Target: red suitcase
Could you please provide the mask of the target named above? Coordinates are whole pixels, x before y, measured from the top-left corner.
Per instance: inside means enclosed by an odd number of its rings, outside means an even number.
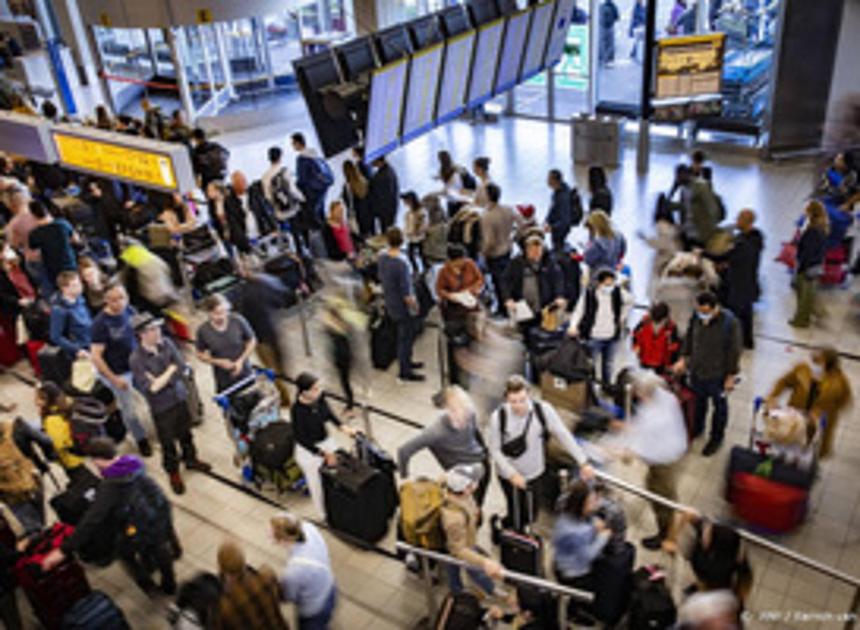
[[[750,473],[736,472],[730,478],[729,498],[737,517],[752,525],[774,533],[788,532],[803,522],[807,512],[808,500],[808,490],[776,482]]]
[[[15,575],[17,583],[25,593],[38,619],[47,630],[60,630],[64,616],[76,602],[90,593],[90,587],[81,564],[72,558],[68,558],[47,573],[40,565],[47,554],[61,545],[63,541],[73,533],[74,527],[57,523],[41,534],[30,545],[23,556],[15,564]]]
[[[843,284],[847,278],[848,268],[848,255],[845,247],[841,244],[828,250],[825,255],[820,283],[825,286],[838,286]]]

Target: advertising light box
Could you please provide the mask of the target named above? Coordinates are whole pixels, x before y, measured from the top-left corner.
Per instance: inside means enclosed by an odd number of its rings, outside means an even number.
[[[444,57],[442,79],[440,84],[436,118],[439,125],[458,116],[465,108],[466,89],[468,84],[475,39],[475,31],[470,31],[448,40]]]
[[[504,31],[505,19],[499,19],[481,27],[478,31],[476,48],[469,86],[468,105],[474,107],[492,98],[495,77],[499,61],[499,55]]]
[[[562,55],[571,23],[575,0],[558,0],[557,7],[550,32],[545,63],[545,67],[549,68],[558,63]]]
[[[725,33],[709,33],[711,34],[666,38],[658,41],[656,90],[655,99],[689,98],[708,95],[719,95],[721,90],[725,44]]]
[[[416,52],[411,58],[402,133],[403,141],[407,141],[431,128],[434,123],[434,113],[440,80],[444,48],[444,44],[438,44]]]
[[[389,152],[398,145],[408,66],[407,59],[403,58],[374,71],[371,82],[367,125],[365,139],[365,160],[370,161]]]
[[[554,14],[555,0],[549,0],[536,6],[532,11],[532,16],[521,73],[521,80],[524,81],[544,70],[543,60],[544,61],[550,24]]]
[[[509,17],[500,57],[495,89],[496,94],[503,92],[513,87],[518,81],[524,53],[532,11],[526,11]]]

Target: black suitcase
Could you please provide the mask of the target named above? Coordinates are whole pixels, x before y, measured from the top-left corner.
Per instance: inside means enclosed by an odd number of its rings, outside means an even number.
[[[399,505],[399,495],[394,474],[397,468],[396,463],[391,455],[380,447],[376,442],[359,433],[356,437],[356,455],[363,461],[381,473],[385,480],[387,488],[387,512],[390,517],[394,515]]]
[[[387,370],[396,359],[397,351],[397,327],[393,320],[382,311],[375,313],[370,325],[371,361],[374,368],[381,370]]]
[[[771,481],[807,490],[811,488],[815,479],[816,473],[814,465],[811,469],[806,470],[774,460],[769,466],[770,471],[767,477]],[[755,474],[759,467],[771,459],[753,450],[740,446],[734,446],[731,451],[727,474],[727,482],[731,479],[733,474],[740,472]]]
[[[42,382],[53,382],[62,388],[71,376],[71,361],[66,353],[60,347],[49,345],[45,345],[37,352],[37,359],[41,372],[41,378]]]
[[[633,591],[628,619],[628,630],[656,630],[673,628],[677,619],[677,610],[670,591],[666,583],[665,574],[659,566],[643,566],[636,570],[633,576]]]
[[[76,469],[65,491],[53,497],[49,503],[61,522],[71,525],[77,525],[93,501],[100,479],[86,467],[82,466]]]
[[[592,564],[592,573],[594,581],[595,595],[592,611],[596,619],[608,626],[612,626],[619,622],[628,609],[633,585],[633,569],[636,553],[635,547],[629,541],[621,544],[607,544],[603,552]]]
[[[327,523],[332,529],[371,544],[378,542],[386,533],[389,525],[387,486],[384,476],[376,469],[347,453],[340,451],[337,455],[337,465],[333,467],[323,466],[321,472]]]
[[[437,630],[472,630],[483,627],[483,620],[484,614],[479,600],[474,594],[467,592],[449,593],[444,599],[433,628]]]
[[[277,277],[290,293],[295,293],[301,285],[304,279],[304,275],[301,263],[291,254],[285,253],[272,258],[266,261],[263,268],[266,273],[271,275]]]
[[[505,529],[501,531],[499,538],[501,562],[504,567],[512,571],[535,576],[543,576],[543,541],[539,536],[532,534],[529,526],[523,527],[521,523],[514,523],[514,527],[510,529]],[[531,492],[526,492],[530,513],[534,514],[534,498]],[[514,490],[514,515],[519,515],[520,511],[518,505],[518,492]]]
[[[63,618],[61,630],[129,630],[130,627],[121,609],[115,604],[111,598],[101,591],[96,590],[76,602]]]

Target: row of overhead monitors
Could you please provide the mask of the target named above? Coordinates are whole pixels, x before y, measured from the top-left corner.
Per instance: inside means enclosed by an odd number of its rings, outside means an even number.
[[[316,93],[334,90],[341,94],[350,92],[344,85],[364,82],[368,85],[358,98],[366,100],[353,122],[358,128],[336,139],[325,119],[332,111],[316,112],[306,72],[302,72],[302,60],[296,64],[297,77],[302,88],[325,153],[332,156],[358,141],[363,141],[366,159],[371,160],[489,100],[556,64],[561,58],[574,6],[574,0],[547,0],[535,3],[526,10],[518,11],[502,0],[472,0],[467,3],[398,27],[408,35],[395,37],[391,28],[368,37],[376,38],[375,64],[363,72],[350,72],[350,63],[336,49],[331,56],[340,63],[339,86],[316,86]]]

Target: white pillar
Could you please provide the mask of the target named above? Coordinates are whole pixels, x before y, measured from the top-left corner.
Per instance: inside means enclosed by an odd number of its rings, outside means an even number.
[[[193,124],[196,116],[193,100],[188,82],[188,78],[184,61],[187,57],[187,52],[181,42],[181,38],[176,38],[175,27],[169,27],[164,30],[173,61],[182,106],[185,111],[189,124]]]

